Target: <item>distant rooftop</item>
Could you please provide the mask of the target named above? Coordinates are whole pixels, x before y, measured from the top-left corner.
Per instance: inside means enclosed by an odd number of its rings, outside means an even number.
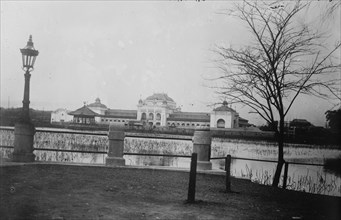
[[[171,121],[191,121],[210,122],[210,115],[209,113],[193,112],[177,112],[169,115],[168,120]]]
[[[236,112],[236,111],[229,107],[228,108],[228,104],[227,101],[224,101],[222,106],[218,107],[212,110],[215,111],[225,111]]]
[[[153,100],[168,101],[173,102],[175,101],[171,98],[165,93],[154,93],[154,94],[146,98],[146,100]]]
[[[105,112],[105,117],[118,118],[123,118],[136,119],[137,117],[137,110],[128,110],[114,109],[110,109]]]
[[[107,106],[101,103],[100,99],[98,98],[96,98],[95,103],[92,103],[86,106],[91,107],[96,107],[103,108],[107,108]]]
[[[89,110],[88,106],[84,106],[74,111],[67,113],[70,115],[74,115],[78,116],[76,115],[87,116],[97,116],[98,114],[90,109]]]

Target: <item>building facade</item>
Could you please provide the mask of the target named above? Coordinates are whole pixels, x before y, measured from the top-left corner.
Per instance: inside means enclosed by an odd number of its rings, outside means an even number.
[[[228,103],[225,101],[224,101],[222,106],[219,107],[214,109],[213,110],[210,115],[210,127],[221,128],[236,128],[240,127],[239,120],[239,115],[236,111],[229,107],[228,108]]]
[[[95,102],[78,109],[72,112],[69,112],[69,115],[73,116],[73,123],[98,124],[106,124],[127,125],[133,122],[136,122],[144,125],[186,128],[204,127],[225,128],[237,128],[249,126],[248,120],[241,118],[237,112],[228,106],[228,103],[225,101],[222,106],[214,109],[210,112],[182,112],[181,109],[176,107],[176,102],[165,93],[155,93],[143,100],[139,99],[136,110],[109,109],[106,105],[102,104],[98,97]]]
[[[149,125],[154,126],[167,126],[167,119],[172,112],[177,111],[176,108],[176,104],[173,99],[168,96],[167,94],[161,93],[156,93],[151,96],[148,97],[144,100],[139,100],[137,107],[137,120],[139,120],[143,122],[147,122]]]
[[[72,122],[73,120],[73,116],[69,114],[71,112],[66,109],[60,108],[56,110],[51,113],[51,123],[60,122],[58,123],[68,122]]]

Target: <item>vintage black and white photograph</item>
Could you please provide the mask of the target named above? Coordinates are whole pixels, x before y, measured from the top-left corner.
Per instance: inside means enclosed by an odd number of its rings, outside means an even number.
[[[276,0],[272,1],[250,0],[163,0],[155,1],[75,0],[71,1],[51,0],[24,1],[0,0],[0,220],[31,220],[184,219],[237,219],[274,220],[341,219],[341,0]]]

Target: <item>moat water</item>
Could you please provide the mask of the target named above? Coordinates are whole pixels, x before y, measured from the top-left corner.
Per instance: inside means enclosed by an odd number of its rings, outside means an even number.
[[[287,187],[289,189],[321,194],[337,196],[341,196],[341,177],[324,169],[323,166],[301,165],[289,164]],[[276,143],[261,141],[251,141],[235,139],[224,139],[214,138],[212,142],[211,158],[224,157],[229,154],[233,157],[272,160],[276,161],[277,157],[277,148]],[[34,148],[52,148],[76,150],[101,151],[107,151],[108,147],[108,143],[107,136],[88,135],[64,133],[56,133],[49,131],[37,132],[35,135]],[[191,141],[159,139],[133,138],[126,138],[125,143],[124,152],[137,153],[169,154],[184,155],[191,155],[193,146]],[[326,159],[339,157],[341,154],[341,149],[334,146],[320,146],[289,144],[285,146],[284,153],[285,160],[289,162],[311,163],[316,164],[323,164]],[[232,159],[231,170],[231,174],[236,177],[250,179],[255,182],[263,184],[271,184],[277,163],[244,160],[238,159]],[[106,154],[72,153],[51,151],[35,150],[36,160],[41,161],[51,161],[80,163],[103,164],[105,163]],[[190,169],[190,158],[164,157],[125,155],[126,165],[143,166],[167,166]],[[9,130],[0,130],[1,145],[6,146],[13,146],[14,138],[14,132]],[[225,162],[222,158],[218,160],[211,160],[213,169],[224,169]],[[1,155],[5,157],[13,151],[13,149],[1,149]]]

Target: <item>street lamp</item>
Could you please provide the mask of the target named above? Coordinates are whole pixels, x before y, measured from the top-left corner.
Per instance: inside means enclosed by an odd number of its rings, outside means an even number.
[[[25,76],[24,94],[23,103],[22,114],[18,123],[15,124],[15,130],[14,149],[12,161],[17,162],[34,162],[35,156],[33,153],[33,141],[35,132],[35,128],[31,121],[29,113],[29,106],[30,100],[29,102],[30,79],[31,75],[30,72],[34,69],[34,65],[37,55],[38,57],[39,52],[34,48],[32,40],[32,35],[30,35],[29,40],[25,48],[20,49],[22,56],[22,60],[23,64],[22,68],[25,72],[24,76]]]
[[[36,58],[37,57],[39,53],[34,47],[32,40],[32,35],[30,35],[29,40],[27,43],[26,47],[20,50],[22,54],[22,58],[23,66],[22,68],[25,72],[25,84],[24,91],[23,108],[23,112],[21,120],[25,122],[30,122],[29,109],[29,102],[30,104],[29,97],[29,93],[30,79],[31,75],[30,72],[35,68],[33,68]]]

